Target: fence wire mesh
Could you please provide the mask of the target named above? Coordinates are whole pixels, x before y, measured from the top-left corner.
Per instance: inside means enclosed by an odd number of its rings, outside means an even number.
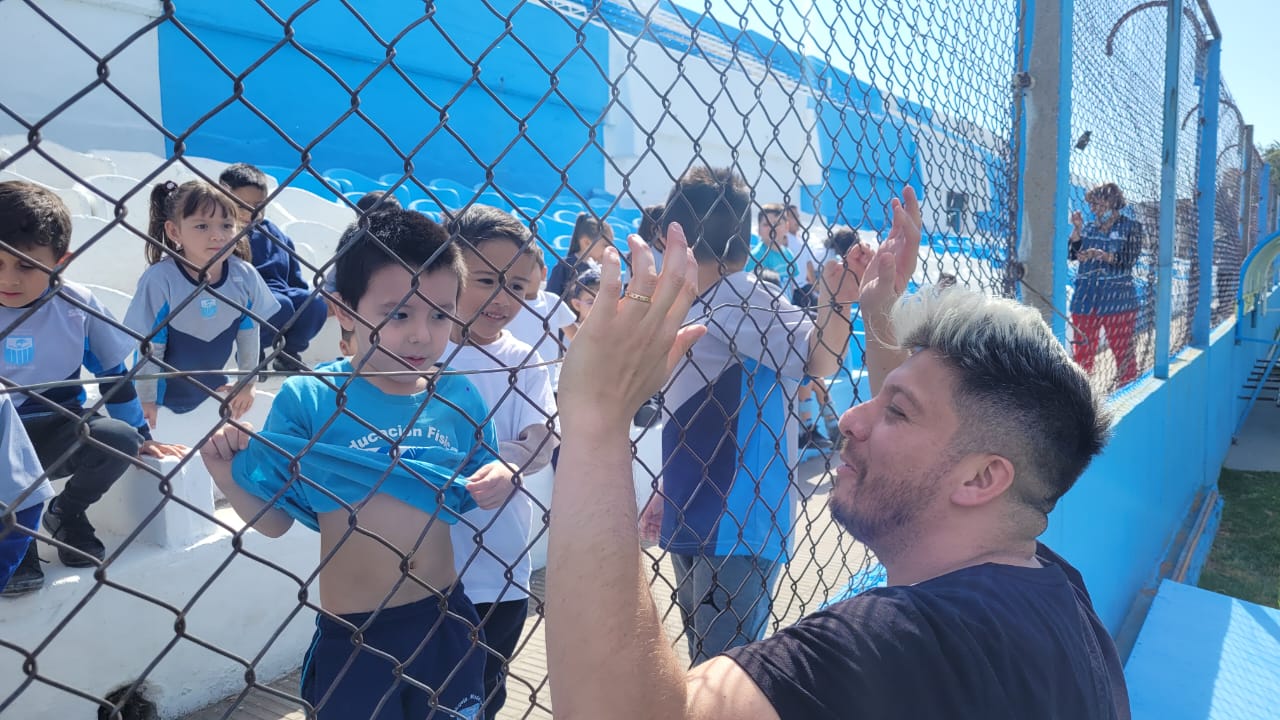
[[[1134,12],[1136,6],[1124,0],[1100,0],[1074,4],[1072,68],[1072,135],[1078,138],[1070,163],[1073,194],[1073,223],[1080,228],[1074,235],[1074,279],[1070,304],[1074,355],[1102,386],[1123,386],[1151,368],[1154,360],[1155,316],[1161,161],[1165,19],[1163,7]]]
[[[1172,304],[1169,348],[1171,355],[1176,355],[1189,345],[1198,296],[1199,277],[1197,191],[1199,122],[1202,107],[1204,78],[1208,32],[1199,8],[1190,3],[1184,6],[1179,58],[1176,118],[1179,122],[1177,140],[1179,150],[1175,172],[1175,214],[1172,274]],[[1194,118],[1189,122],[1181,122],[1186,117]]]
[[[1241,268],[1245,254],[1245,249],[1240,220],[1245,148],[1244,125],[1241,114],[1224,82],[1219,100],[1218,158],[1216,176],[1214,224],[1213,281],[1214,293],[1211,318],[1214,326],[1235,316]]]
[[[633,424],[634,480],[659,609],[691,662],[772,631],[836,598],[881,581],[873,556],[829,521],[825,507],[836,414],[867,396],[860,317],[848,343],[826,348],[844,359],[838,373],[800,384],[826,294],[821,266],[886,228],[888,202],[909,184],[923,197],[926,235],[915,283],[953,282],[1003,295],[1016,295],[1017,137],[1012,88],[1020,20],[1009,3],[712,3],[696,9],[667,2],[486,1],[460,5],[292,2],[205,4],[36,3],[5,0],[0,19],[65,64],[66,75],[1,98],[0,189],[0,323],[6,438],[35,448],[40,466],[5,503],[0,542],[17,553],[0,630],[0,713],[182,714],[227,696],[203,717],[231,717],[262,701],[312,717],[360,718],[402,702],[414,717],[547,717],[551,711],[542,644],[542,575],[548,525],[557,520],[550,499],[554,447],[559,360],[596,297],[600,252],[685,211],[690,225],[731,271],[693,311],[711,332]],[[1072,307],[1077,358],[1114,386],[1152,367],[1162,94],[1163,15],[1104,1],[1076,3],[1071,173],[1076,207],[1086,211],[1086,190],[1113,182],[1127,200],[1117,219],[1083,216]],[[1185,344],[1195,297],[1195,154],[1179,153],[1174,351]],[[1254,237],[1238,225],[1240,192],[1251,193],[1239,165],[1218,168],[1217,312],[1235,299],[1226,289]],[[1194,107],[1199,36],[1185,35],[1181,112]],[[250,438],[234,464],[219,463],[231,427]],[[181,457],[157,457],[146,436],[194,449]],[[698,167],[727,168],[740,182],[686,175]],[[1193,149],[1196,127],[1188,122],[1179,143]],[[714,223],[712,209],[727,208],[736,222]],[[137,70],[150,72],[157,87],[139,87]],[[273,682],[304,663],[300,681]],[[470,275],[459,293],[455,261]]]
[[[1261,201],[1261,195],[1262,173],[1264,169],[1263,160],[1261,154],[1255,146],[1248,144],[1244,150],[1248,157],[1246,165],[1248,169],[1243,188],[1244,200],[1240,222],[1245,243],[1244,251],[1246,255],[1254,248],[1263,236],[1262,230],[1259,226],[1259,209]],[[1251,128],[1248,136],[1252,137]]]

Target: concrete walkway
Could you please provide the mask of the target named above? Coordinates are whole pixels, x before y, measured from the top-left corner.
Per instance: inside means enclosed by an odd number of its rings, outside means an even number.
[[[798,535],[794,556],[778,580],[770,631],[787,626],[845,589],[853,573],[866,568],[871,561],[865,549],[832,523],[826,510],[828,486],[826,465],[820,459],[801,465],[802,491],[808,499],[799,506],[795,526]],[[499,717],[503,720],[552,718],[550,692],[547,680],[544,627],[540,598],[544,596],[545,573],[541,569],[534,574],[533,589],[536,596],[519,650],[510,670],[507,702]],[[187,716],[183,720],[304,720],[300,702],[296,700],[300,678],[296,672],[270,683],[271,692],[251,689],[243,698],[234,697]],[[672,598],[675,582],[671,564],[659,550],[650,547],[647,551],[655,571],[651,585],[669,637],[682,660],[687,661],[687,651],[681,637],[681,620]]]
[[[1244,424],[1238,437],[1229,450],[1223,467],[1237,470],[1250,471],[1280,472],[1280,407],[1273,401],[1260,399],[1254,406]]]

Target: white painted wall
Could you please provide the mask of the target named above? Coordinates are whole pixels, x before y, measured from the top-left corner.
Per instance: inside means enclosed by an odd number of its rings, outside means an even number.
[[[958,234],[972,236],[975,230],[974,214],[991,209],[991,190],[986,178],[986,170],[982,156],[970,143],[951,136],[940,130],[918,127],[913,128],[919,154],[921,174],[926,194],[922,207],[924,228],[938,232],[949,232],[947,210],[948,191],[968,193],[967,207]]]
[[[98,81],[98,63],[28,5],[20,2],[0,2],[0,27],[5,28],[5,40],[0,45],[0,66],[7,69],[0,77],[0,97],[5,106],[29,124],[40,122],[62,103]],[[163,137],[111,89],[100,84],[65,111],[53,117],[40,131],[42,136],[78,150],[106,147],[164,153]],[[113,51],[129,36],[162,14],[160,0],[39,0],[38,8],[100,57]],[[109,82],[158,121],[161,109],[157,33],[153,30],[138,38],[107,64]],[[7,115],[0,115],[0,134],[26,133],[27,129]]]
[[[606,156],[606,189],[621,196],[623,174],[629,174],[630,192],[642,206],[664,201],[676,178],[697,159],[718,167],[737,162],[748,184],[756,190],[759,203],[781,202],[786,194],[798,206],[802,185],[821,181],[821,161],[814,129],[817,121],[809,95],[784,78],[764,76],[762,69],[745,72],[737,66],[723,72],[701,57],[691,56],[678,65],[679,53],[649,40],[636,43],[634,37],[623,35],[610,38],[609,73],[619,92],[618,105],[607,115],[604,136]],[[635,60],[627,61],[634,42]],[[643,76],[632,67],[643,67]]]

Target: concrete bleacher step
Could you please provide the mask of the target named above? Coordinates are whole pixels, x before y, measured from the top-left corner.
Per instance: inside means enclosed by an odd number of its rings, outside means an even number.
[[[1134,720],[1238,720],[1280,717],[1280,611],[1165,579],[1160,587],[1125,668]]]
[[[103,568],[73,569],[60,565],[50,544],[39,542],[47,580],[43,589],[26,596],[0,599],[0,637],[7,643],[0,650],[0,697],[11,698],[2,716],[35,720],[96,717],[97,705],[89,699],[60,689],[59,684],[101,697],[144,677],[143,695],[158,706],[161,717],[174,717],[204,706],[242,686],[246,664],[253,662],[258,677],[269,680],[291,672],[305,648],[313,626],[309,613],[298,613],[299,584],[290,577],[308,578],[319,554],[318,536],[301,528],[274,540],[249,532],[242,537],[243,552],[237,552],[227,529],[243,527],[232,509],[214,509],[211,483],[196,457],[180,468],[173,459],[147,461],[152,470],[130,469],[89,512],[107,547],[107,563]],[[15,696],[14,691],[29,679],[32,683]],[[235,657],[209,651],[210,644]],[[171,479],[162,487],[158,474]]]

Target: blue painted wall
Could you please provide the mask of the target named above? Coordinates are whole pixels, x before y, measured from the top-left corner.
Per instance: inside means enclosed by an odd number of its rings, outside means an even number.
[[[426,17],[419,2],[360,3],[359,8],[372,33],[339,3],[317,3],[291,22],[288,16],[305,3],[298,0],[272,2],[278,21],[252,0],[227,0],[222,2],[178,3],[177,18],[194,39],[172,24],[161,25],[159,41],[164,125],[180,133],[187,152],[227,160],[244,159],[262,165],[294,167],[309,160],[315,169],[350,168],[373,178],[411,168],[423,182],[442,175],[470,184],[486,181],[486,167],[492,167],[493,182],[504,189],[549,194],[562,185],[561,168],[566,170],[569,184],[583,192],[603,185],[604,159],[594,148],[609,93],[603,70],[592,58],[608,58],[606,31],[593,25],[581,29],[543,7],[506,0],[477,3],[444,3]],[[396,67],[373,72],[390,52],[374,35],[393,45]],[[508,20],[519,28],[519,41],[504,32]],[[234,100],[237,76],[243,75],[243,99]],[[332,72],[324,70],[306,54],[318,55]],[[554,70],[558,88],[540,65]],[[200,45],[211,51],[223,68],[210,59]],[[293,42],[284,42],[287,26]]]
[[[1265,345],[1234,342],[1231,322],[1217,329],[1208,348],[1184,354],[1166,382],[1150,380],[1120,400],[1132,403],[1122,407],[1112,440],[1052,515],[1044,540],[1083,572],[1101,619],[1114,634],[1119,631],[1142,588],[1155,586],[1156,574],[1199,491],[1215,484],[1236,423],[1245,406],[1239,392],[1254,362],[1265,353]],[[1261,317],[1259,327],[1249,332],[1257,336],[1275,332],[1280,325],[1280,296],[1269,299],[1274,312]]]

